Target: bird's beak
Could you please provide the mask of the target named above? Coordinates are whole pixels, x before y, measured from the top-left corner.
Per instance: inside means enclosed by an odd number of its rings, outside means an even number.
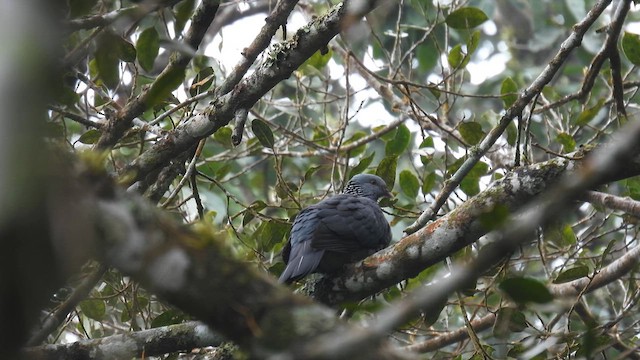
[[[392,194],[388,189],[384,195],[383,193],[383,197],[390,198],[394,197],[393,196]]]

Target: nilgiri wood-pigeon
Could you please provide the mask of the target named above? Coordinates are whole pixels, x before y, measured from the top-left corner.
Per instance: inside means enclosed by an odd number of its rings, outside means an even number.
[[[341,269],[345,264],[355,262],[388,246],[391,240],[390,227],[377,202],[378,198],[391,196],[383,179],[377,176],[368,174],[358,174],[349,181],[342,193],[326,199],[299,212],[294,221],[288,241],[282,251],[282,256],[286,266],[279,279],[281,283],[290,283],[312,273],[330,273]]]

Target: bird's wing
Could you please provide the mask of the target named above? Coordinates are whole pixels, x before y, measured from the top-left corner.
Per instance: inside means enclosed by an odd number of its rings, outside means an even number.
[[[315,271],[318,267],[324,253],[324,250],[315,250],[311,248],[311,241],[307,241],[291,247],[291,253],[289,257],[289,261],[285,269],[279,277],[279,283],[289,283],[305,276]]]
[[[391,239],[390,226],[377,203],[367,198],[344,195],[339,195],[317,204],[318,208],[316,216],[318,221],[311,244],[312,248],[328,250],[335,252],[353,252],[367,249],[376,250],[386,247]]]
[[[322,258],[325,251],[321,249],[316,249],[312,248],[312,239],[314,231],[318,224],[317,213],[317,209],[312,206],[303,210],[297,215],[291,230],[288,242],[283,249],[282,257],[287,266],[278,280],[282,283],[289,283],[305,276],[316,270]]]

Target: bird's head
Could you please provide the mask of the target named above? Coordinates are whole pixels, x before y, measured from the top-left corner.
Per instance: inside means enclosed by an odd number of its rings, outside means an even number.
[[[351,178],[345,187],[343,193],[358,196],[366,197],[376,201],[382,197],[391,197],[391,195],[384,180],[376,175],[368,174],[358,174]]]

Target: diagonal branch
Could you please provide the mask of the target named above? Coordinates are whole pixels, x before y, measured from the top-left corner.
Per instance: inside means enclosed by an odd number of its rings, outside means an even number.
[[[583,160],[577,161],[566,158],[557,158],[552,160],[524,167],[518,168],[493,184],[490,188],[473,197],[446,215],[430,223],[419,231],[404,238],[390,247],[379,252],[348,268],[337,276],[323,278],[316,286],[314,295],[317,300],[327,304],[333,305],[348,301],[359,301],[403,280],[417,276],[421,271],[444,260],[451,254],[476,241],[489,231],[481,219],[491,215],[498,205],[504,207],[511,212],[515,211],[524,204],[545,191],[571,168],[582,166]],[[633,161],[627,162],[625,167],[609,174],[603,183],[640,174],[640,157],[635,157]]]
[[[420,216],[414,223],[404,230],[408,234],[416,232],[431,220],[443,205],[448,197],[466,176],[480,159],[503,133],[514,118],[523,112],[525,108],[531,101],[553,78],[567,59],[572,51],[580,45],[584,35],[611,2],[611,0],[599,0],[583,20],[573,26],[572,33],[561,45],[560,49],[538,77],[523,91],[519,95],[516,101],[509,107],[497,126],[493,128],[477,146],[470,152],[468,157],[452,177],[446,181],[444,186],[433,202]]]
[[[174,54],[170,62],[151,85],[134,99],[127,103],[125,107],[114,117],[108,120],[101,135],[94,148],[101,150],[112,148],[131,126],[133,119],[140,115],[159,99],[167,95],[176,88],[184,77],[185,70],[193,55],[182,52]],[[219,6],[220,0],[203,0],[193,16],[191,25],[184,39],[184,43],[195,50],[199,47],[209,26],[213,20]]]
[[[226,338],[242,347],[256,357],[266,357],[283,349],[296,347],[309,341],[319,334],[345,329],[356,332],[361,329],[336,318],[333,310],[302,296],[291,293],[289,289],[278,285],[275,279],[237,259],[226,246],[226,232],[212,229],[210,224],[198,224],[189,229],[171,219],[161,210],[140,196],[126,192],[110,182],[107,174],[93,167],[84,167],[78,164],[75,171],[63,178],[79,180],[77,194],[89,192],[92,200],[83,202],[94,233],[96,241],[97,253],[101,260],[133,278],[162,299],[196,317]],[[368,359],[383,354],[391,359],[401,358],[385,339],[375,339],[355,358]],[[59,168],[66,169],[61,163]]]
[[[325,348],[328,344],[332,344],[332,350],[338,354],[349,349],[362,347],[374,338],[383,338],[391,331],[413,317],[419,312],[430,313],[437,310],[450,294],[461,290],[518,248],[523,243],[530,240],[537,228],[565,214],[570,208],[572,203],[585,191],[605,181],[640,155],[640,145],[637,140],[640,136],[640,122],[633,122],[618,131],[614,141],[590,154],[581,166],[563,174],[559,181],[542,194],[504,222],[508,226],[492,232],[488,237],[489,244],[482,249],[477,258],[467,265],[455,267],[450,276],[425,287],[421,287],[406,297],[381,311],[376,322],[362,332],[336,332],[318,337],[315,342],[306,345],[302,351],[311,352],[317,348]]]
[[[75,288],[73,292],[53,313],[48,316],[38,331],[27,341],[26,346],[33,346],[40,343],[46,339],[48,335],[54,331],[63,323],[70,312],[77,306],[79,302],[85,299],[93,288],[102,278],[108,268],[103,265],[99,265],[97,269],[95,270],[88,276]]]
[[[286,79],[301,65],[318,50],[326,47],[328,42],[347,26],[373,10],[382,0],[347,0],[336,5],[324,15],[315,19],[297,31],[291,39],[275,45],[270,51],[265,62],[253,73],[235,86],[231,92],[217,99],[206,110],[187,121],[151,147],[124,169],[123,173],[134,174],[126,181],[131,183],[140,179],[151,171],[164,165],[173,157],[230,122],[238,108],[249,109],[263,96],[278,83]]]
[[[267,47],[279,27],[286,25],[287,18],[299,0],[280,0],[273,11],[265,20],[265,24],[261,30],[250,45],[242,51],[243,58],[235,67],[216,91],[214,96],[217,97],[226,94],[233,89],[234,86],[238,84],[249,68],[255,61],[260,53]]]

